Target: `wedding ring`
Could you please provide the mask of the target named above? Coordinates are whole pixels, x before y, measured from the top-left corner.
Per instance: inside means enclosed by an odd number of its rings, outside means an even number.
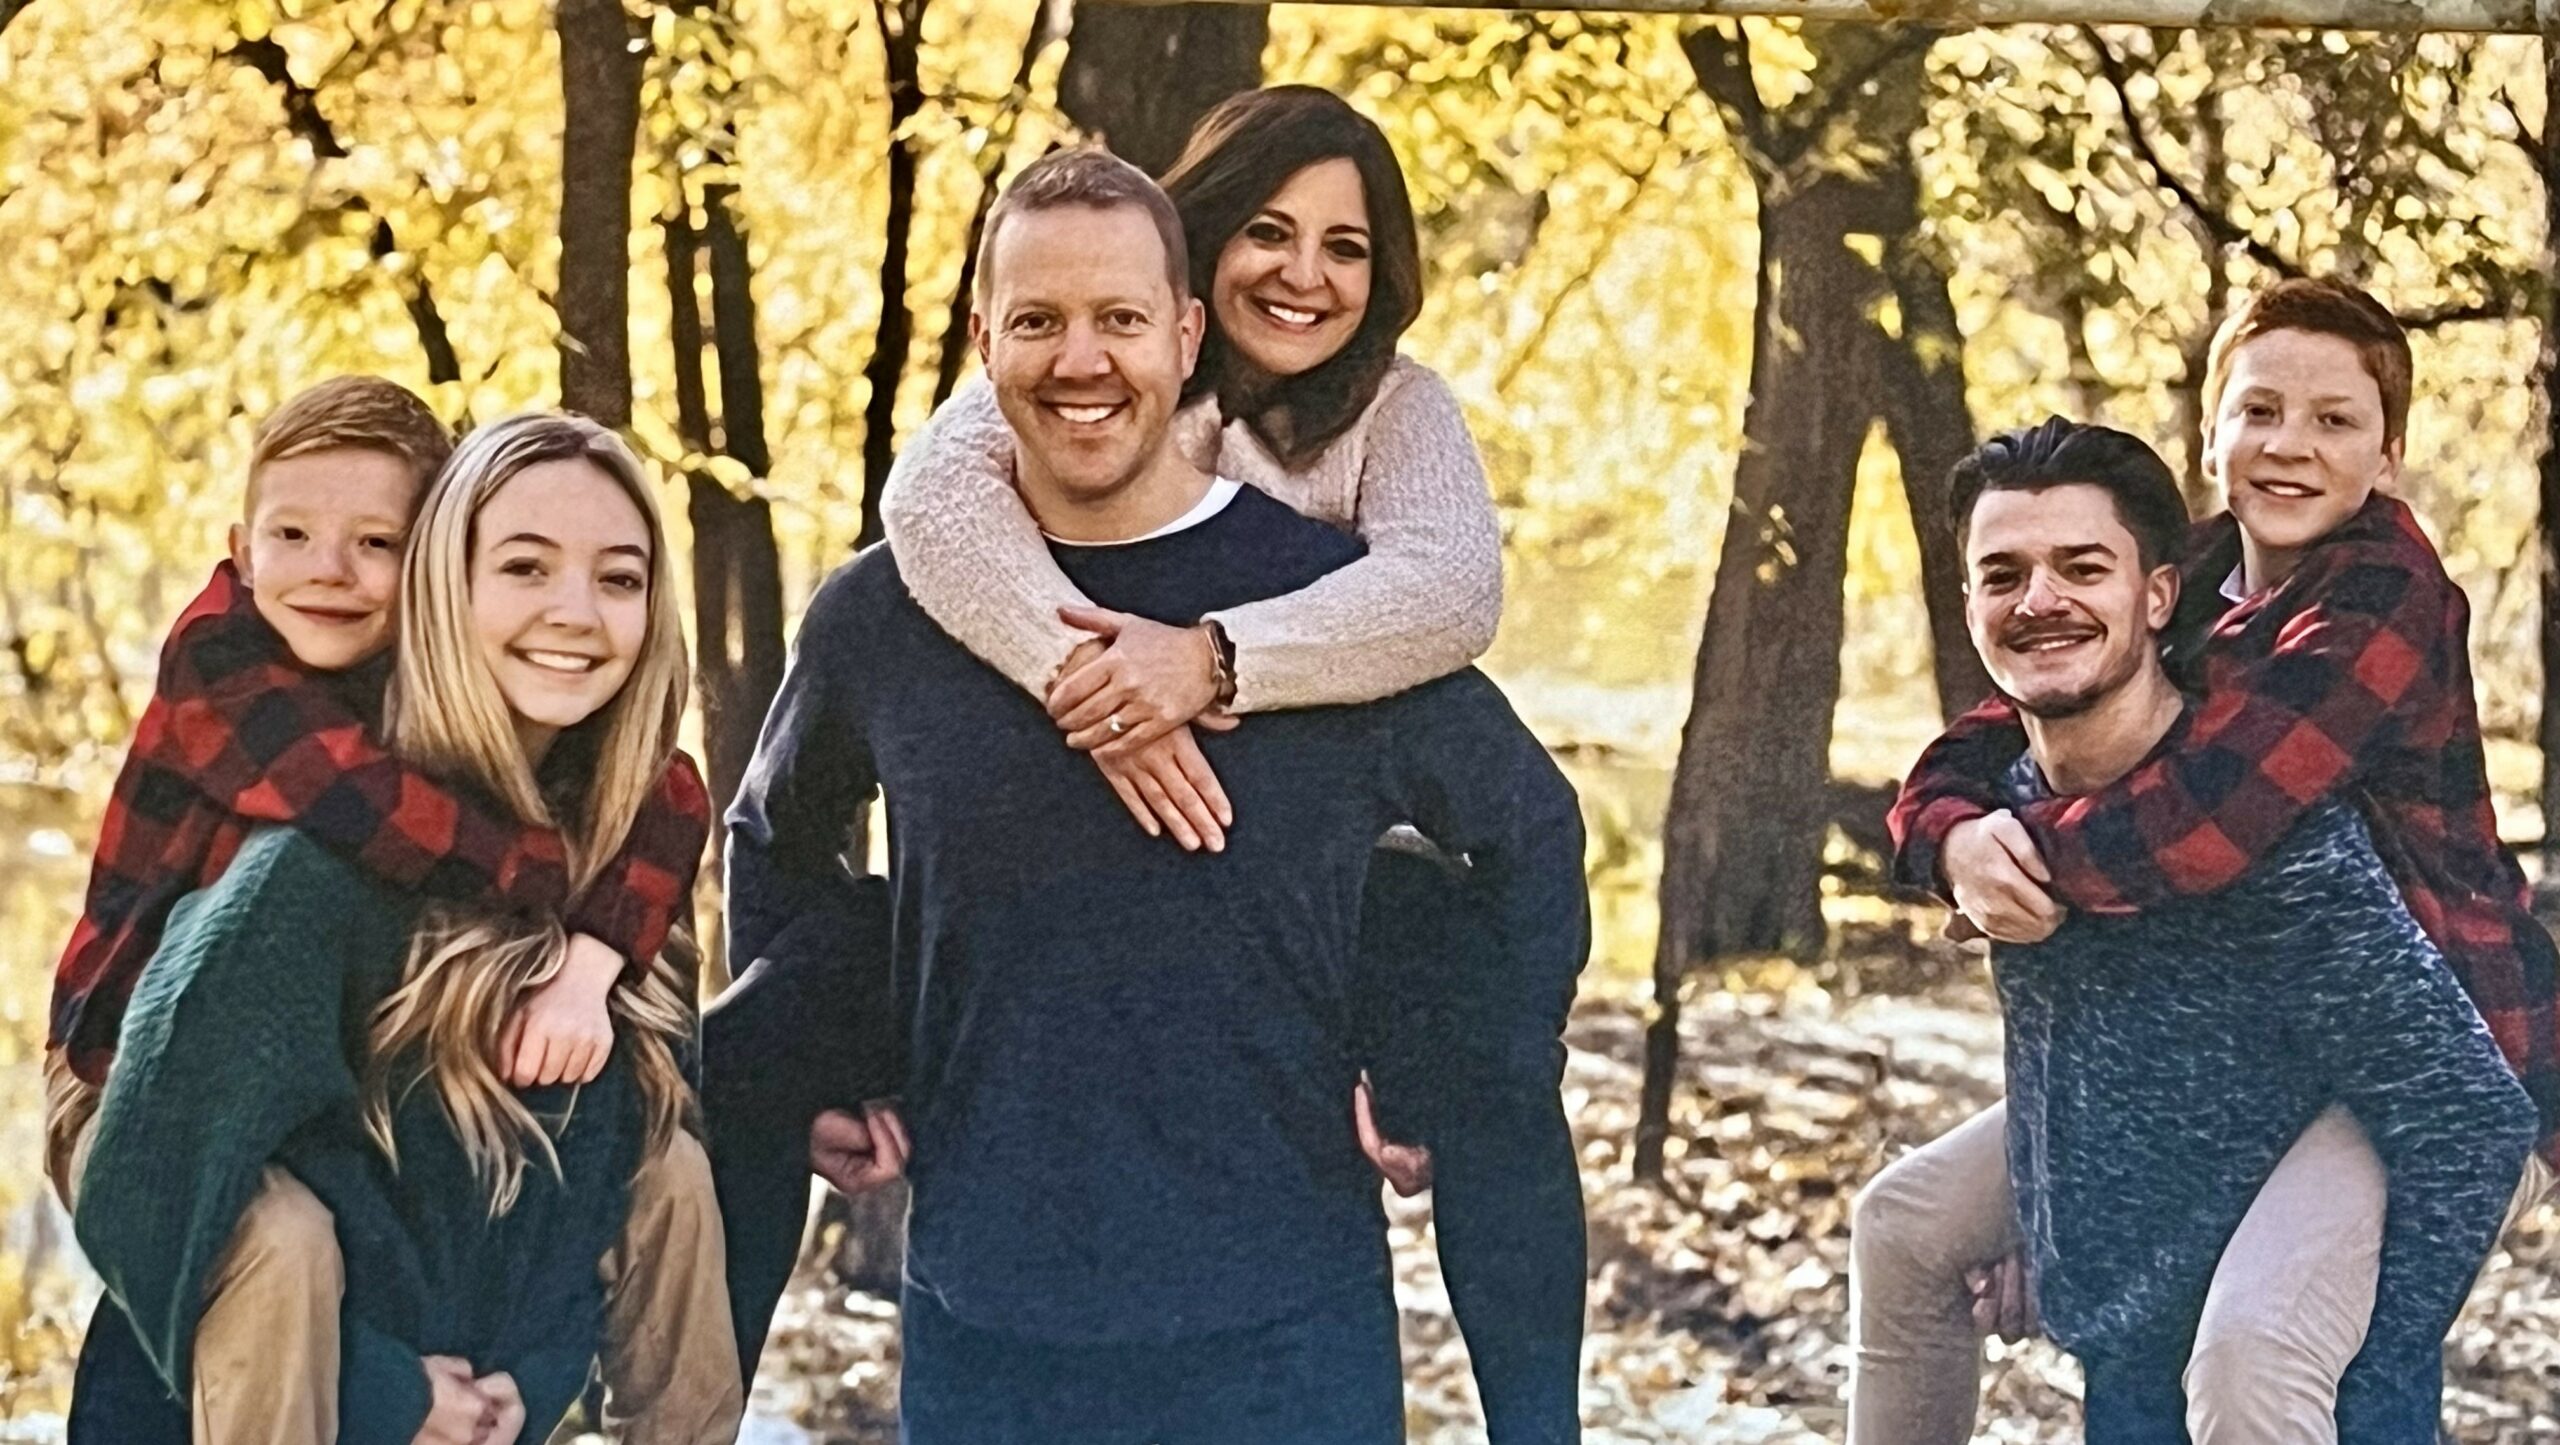
[[[1107,718],[1106,723],[1109,732],[1116,736],[1123,734],[1126,730],[1124,723],[1115,713]]]

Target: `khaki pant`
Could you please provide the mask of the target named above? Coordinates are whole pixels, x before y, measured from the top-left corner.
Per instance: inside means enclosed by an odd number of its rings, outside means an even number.
[[[745,1399],[727,1301],[723,1235],[707,1153],[693,1136],[680,1134],[634,1176],[625,1230],[598,1266],[606,1291],[606,1336],[601,1354],[608,1426],[627,1445],[730,1445],[739,1430]],[[339,1306],[345,1278],[332,1218],[324,1204],[288,1172],[270,1166],[211,1275],[194,1345],[192,1410],[194,1445],[332,1445],[338,1434]],[[93,1136],[98,1091],[76,1080],[57,1054],[47,1058],[48,1166],[67,1207]]]
[[[2188,1429],[2195,1445],[2334,1445],[2337,1381],[2361,1347],[2377,1288],[2385,1199],[2384,1168],[2352,1116],[2334,1107],[2317,1118],[2279,1163],[2226,1248],[2210,1288],[2185,1376]],[[1854,1205],[1851,1247],[1852,1370],[1849,1445],[1961,1445],[1972,1438],[1979,1392],[1980,1347],[1963,1276],[2019,1247],[2005,1153],[2005,1103],[1987,1110],[1878,1173]]]

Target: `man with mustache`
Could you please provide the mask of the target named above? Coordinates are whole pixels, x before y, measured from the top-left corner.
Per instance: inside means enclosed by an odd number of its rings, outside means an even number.
[[[2441,1343],[2497,1230],[2537,1131],[2537,1114],[2470,1002],[2405,906],[2360,817],[2341,801],[2311,806],[2246,875],[2217,893],[2143,913],[2073,913],[2044,942],[1997,945],[1993,956],[2006,1020],[2009,1099],[1930,1148],[1977,1154],[1972,1236],[1942,1238],[1941,1289],[2023,1243],[2047,1329],[2086,1363],[2088,1430],[2092,1442],[2188,1439],[2186,1373],[2218,1259],[2273,1168],[2324,1109],[2342,1104],[2371,1137],[2388,1179],[2379,1286],[2362,1353],[2340,1382],[2331,1439],[2422,1444],[2435,1438]],[[2058,420],[1995,438],[1956,468],[1950,494],[1966,562],[1968,632],[2026,731],[2027,751],[2003,780],[2004,802],[2018,808],[2090,794],[2134,771],[2202,724],[2161,663],[2159,635],[2175,611],[2185,510],[2167,466],[2129,434]],[[1910,1288],[1905,1258],[1871,1249],[1862,1233],[1853,1255],[1853,1295]],[[1879,1439],[1930,1439],[1938,1421],[1881,1419],[1852,1389],[1854,1427]],[[1861,1338],[1861,1366],[1897,1364],[1888,1341]],[[1980,1166],[2006,1153],[2005,1177]]]
[[[2182,682],[2201,690],[2193,726],[2114,782],[2085,794],[2016,806],[2001,784],[2027,743],[2014,707],[1996,696],[1959,718],[1917,760],[1892,811],[1896,880],[1937,893],[1995,941],[2040,942],[2072,911],[2107,915],[2186,906],[2251,874],[2310,808],[2337,799],[2359,811],[2413,914],[2471,997],[2543,1117],[2545,1159],[2560,1155],[2560,950],[2531,912],[2524,874],[2498,836],[2468,655],[2469,607],[2409,506],[2391,493],[2404,462],[2413,398],[2413,355],[2405,329],[2374,296],[2332,277],[2271,281],[2237,307],[2207,348],[2201,462],[2230,509],[2189,534],[2168,653]],[[2340,1378],[2366,1341],[2384,1234],[2385,1171],[2355,1119],[2334,1108],[2308,1129],[2272,1174],[2223,1254],[2190,1364],[2188,1426],[2198,1445],[2288,1445],[2332,1441]],[[1989,1313],[2006,1333],[2024,1324],[2014,1262],[1943,1290],[1940,1264],[1983,1227],[1979,1158],[1997,1137],[1962,1129],[1888,1167],[1861,1198],[1856,1239],[1874,1285],[1859,1298],[1850,1445],[1958,1445],[1972,1436],[1981,1355],[1976,1322]]]
[[[1378,1188],[1352,1126],[1362,887],[1378,835],[1405,820],[1468,861],[1469,888],[1491,922],[1468,982],[1489,1013],[1559,1019],[1589,937],[1578,805],[1557,767],[1482,675],[1467,671],[1369,705],[1278,712],[1201,741],[1241,818],[1224,851],[1191,855],[1149,843],[1088,761],[1064,747],[1042,706],[937,628],[909,596],[890,550],[872,548],[819,588],[729,822],[729,907],[733,956],[768,959],[795,933],[820,950],[858,935],[856,886],[838,856],[857,808],[877,792],[889,802],[894,980],[872,1007],[906,1024],[901,1059],[843,1061],[847,1095],[900,1094],[898,1109],[824,1115],[811,1146],[830,1181],[857,1184],[905,1169],[914,1186],[902,1315],[901,1437],[913,1445],[1147,1440],[1349,1444],[1403,1439],[1401,1371]],[[1204,475],[1169,443],[1168,423],[1202,331],[1177,217],[1151,180],[1103,152],[1076,149],[1034,162],[990,211],[971,326],[1017,443],[1016,484],[1066,574],[1101,605],[1171,622],[1294,590],[1356,557],[1359,544],[1254,490]]]

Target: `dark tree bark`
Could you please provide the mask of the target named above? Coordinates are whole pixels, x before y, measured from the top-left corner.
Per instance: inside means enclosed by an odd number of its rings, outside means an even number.
[[[560,325],[561,405],[617,429],[629,426],[632,413],[632,386],[628,336],[630,207],[642,68],[633,28],[620,0],[558,0],[555,22],[561,53],[565,115],[560,271],[555,306]]]
[[[1925,33],[1808,25],[1803,33],[1821,54],[1825,88],[1769,111],[1752,82],[1747,42],[1709,26],[1683,40],[1695,72],[1740,142],[1760,193],[1757,311],[1745,432],[1666,819],[1653,1022],[1649,1025],[1634,1165],[1639,1178],[1661,1177],[1678,1059],[1682,980],[1699,965],[1727,955],[1818,953],[1825,939],[1820,900],[1821,851],[1829,819],[1828,756],[1839,689],[1847,536],[1858,461],[1870,428],[1881,417],[1898,452],[1923,552],[1934,629],[1943,644],[1963,636],[1954,598],[1952,533],[1936,533],[1946,469],[1972,438],[1962,385],[1961,349],[1942,271],[1914,244],[1894,242],[1878,267],[1848,246],[1850,236],[1907,237],[1919,214],[1909,152],[1929,39]],[[1881,150],[1852,166],[1826,153],[1843,132]],[[1940,647],[1936,671],[1942,703],[1970,687]],[[1898,302],[1903,334],[1888,337],[1873,318],[1888,296]]]
[[[985,143],[979,167],[980,190],[964,245],[961,268],[938,351],[932,403],[937,409],[955,390],[969,350],[968,321],[978,267],[978,254],[993,203],[997,197],[1003,159],[1012,139],[1012,124],[1029,92],[1038,57],[1051,38],[1048,8],[1044,6],[1029,26],[1010,93],[1016,103]]]
[[[234,44],[224,54],[261,75],[278,88],[288,127],[309,145],[316,159],[342,159],[348,153],[318,103],[317,95],[292,75],[285,49],[271,37]],[[458,381],[461,375],[457,353],[424,267],[423,256],[410,256],[398,283],[404,306],[418,335],[431,382],[441,384]],[[338,204],[339,213],[373,217],[367,250],[378,261],[388,261],[400,254],[394,228],[360,196],[349,196]]]
[[[2232,288],[2226,248],[2217,241],[2210,227],[2193,222],[2196,241],[2209,269],[2204,322],[2184,349],[2182,373],[2172,392],[2173,415],[2186,456],[2180,482],[2191,514],[2200,518],[2221,509],[2220,488],[2205,474],[2203,387],[2210,341],[2230,309]],[[2229,210],[2231,185],[2225,174],[2225,137],[2228,110],[2225,90],[2217,87],[2206,94],[2200,107],[2195,143],[2199,199],[2220,211]],[[2239,59],[2230,48],[2208,35],[2208,52],[2221,51],[2217,59]]]
[[[705,471],[687,477],[697,640],[697,685],[702,704],[709,780],[716,808],[724,810],[736,794],[766,710],[779,684],[785,657],[779,556],[767,500],[737,494]],[[705,232],[697,236],[689,215],[680,211],[665,221],[679,433],[691,452],[732,457],[758,479],[770,473],[750,264],[733,208],[736,187],[718,184],[705,192]],[[718,358],[720,402],[716,423],[707,394],[703,357],[706,347]],[[699,279],[707,252],[711,325],[705,332]]]
[[[978,254],[997,191],[995,174],[982,168],[985,183],[971,220],[959,275],[936,357],[936,372],[931,405],[937,410],[956,390],[970,350],[969,325],[978,268]]]
[[[1654,1020],[1649,1031],[1636,1169],[1649,1178],[1659,1174],[1677,1059],[1680,981],[1703,960],[1740,953],[1810,954],[1823,942],[1818,882],[1828,755],[1839,683],[1847,532],[1856,468],[1872,416],[1873,350],[1862,337],[1861,299],[1875,296],[1875,273],[1842,244],[1852,195],[1846,182],[1826,180],[1762,209],[1757,325],[1743,451],[1713,586],[1666,820]]]
[[[863,489],[857,546],[867,546],[883,538],[879,499],[896,454],[895,411],[914,333],[907,275],[918,163],[915,140],[903,132],[922,105],[919,56],[925,0],[873,0],[884,52],[891,139],[886,160],[888,196],[884,250],[879,272],[881,304],[872,353],[864,372],[867,390],[863,452]]]
[[[1902,321],[1899,339],[1877,335],[1881,409],[1899,461],[1904,494],[1916,536],[1933,648],[1933,675],[1942,718],[1951,719],[1989,694],[1990,682],[1964,624],[1963,562],[1948,504],[1948,472],[1976,443],[1965,391],[1962,342],[1943,264],[1916,239],[1919,215],[1916,173],[1906,168],[1881,178],[1898,211],[1907,199],[1911,224],[1887,232],[1884,260]]]
[[[1120,5],[1079,1],[1070,34],[1071,47],[1059,80],[1061,109],[1085,132],[1098,134],[1114,153],[1156,176],[1170,167],[1199,118],[1220,100],[1262,84],[1261,56],[1268,39],[1268,7],[1226,4]]]
[[[2540,799],[2544,818],[2541,849],[2543,887],[2547,894],[2560,884],[2560,298],[2555,298],[2544,322],[2540,377],[2545,409],[2546,445],[2540,461],[2537,534],[2540,568],[2542,699],[2537,734],[2542,762]],[[2549,246],[2560,255],[2560,123],[2560,39],[2545,38],[2546,114],[2537,156],[2544,186]]]

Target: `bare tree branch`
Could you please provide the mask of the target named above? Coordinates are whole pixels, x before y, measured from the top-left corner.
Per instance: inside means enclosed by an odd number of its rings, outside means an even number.
[[[939,349],[932,403],[937,410],[955,389],[968,351],[968,320],[977,267],[977,257],[1019,117],[1023,112],[1038,58],[1053,38],[1050,7],[1043,5],[1028,29],[1012,87],[1001,101],[1001,120],[985,141],[978,169],[980,189],[962,252],[961,265]]]
[[[1588,249],[1584,265],[1560,287],[1525,340],[1502,367],[1494,383],[1495,394],[1506,393],[1530,361],[1540,352],[1558,317],[1574,298],[1591,284],[1625,232],[1629,218],[1644,195],[1653,175],[1649,172],[1629,173],[1636,184],[1623,203],[1612,213],[1597,244]]]
[[[1679,41],[1702,90],[1717,109],[1732,142],[1755,172],[1766,175],[1777,168],[1769,153],[1771,140],[1769,114],[1752,79],[1749,37],[1738,30],[1728,35],[1722,26],[1712,23],[1687,31]]]
[[[2232,221],[2220,208],[2210,205],[2167,165],[2127,88],[2129,77],[2125,64],[2095,31],[2084,25],[2079,31],[2094,51],[2099,70],[2117,96],[2128,135],[2144,165],[2219,246],[2238,247],[2258,263],[2289,279],[2307,275],[2301,266]],[[2449,303],[2421,310],[2394,313],[2405,329],[2424,332],[2464,322],[2515,318],[2527,314],[2527,303],[2518,296]]]
[[[271,37],[237,43],[222,53],[228,58],[258,74],[278,88],[288,128],[311,147],[315,157],[323,160],[344,158],[349,154],[318,103],[317,93],[293,77],[285,50]],[[430,381],[439,384],[459,381],[462,375],[449,329],[436,300],[421,257],[410,255],[398,288],[427,360]],[[401,254],[392,226],[361,195],[351,195],[339,203],[340,213],[373,217],[374,224],[368,243],[369,253],[379,262]]]
[[[1915,52],[1926,52],[1940,36],[1937,30],[1915,26],[1862,32],[1867,35],[1883,34],[1890,42],[1876,47],[1861,63],[1833,79],[1822,91],[1820,103],[1799,116],[1790,111],[1787,118],[1798,154],[1819,140],[1824,130],[1848,106],[1857,102],[1865,88],[1888,68],[1909,58]]]
[[[2092,27],[2082,26],[2079,32],[2094,51],[2098,70],[2115,93],[2128,137],[2158,184],[2170,191],[2219,246],[2241,248],[2254,260],[2286,277],[2301,277],[2304,273],[2299,265],[2240,226],[2217,207],[2211,206],[2166,162],[2140,110],[2131,97],[2126,65]]]

